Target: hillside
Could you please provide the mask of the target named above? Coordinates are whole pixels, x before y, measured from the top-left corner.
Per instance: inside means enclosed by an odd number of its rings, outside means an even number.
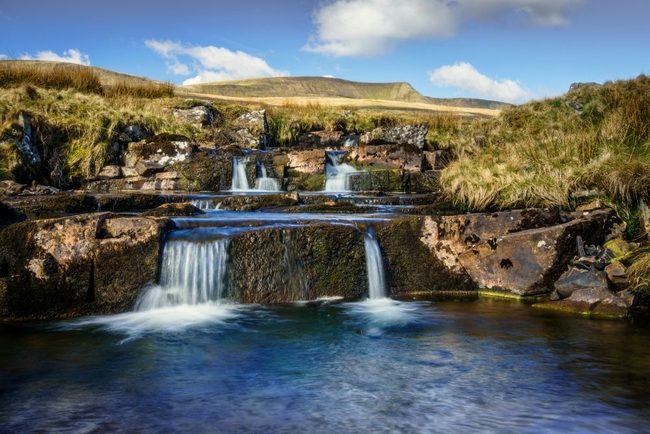
[[[279,78],[267,78],[217,82],[194,85],[183,86],[183,88],[194,92],[240,98],[318,97],[400,101],[404,102],[427,103],[427,99],[420,94],[407,83],[364,83],[332,78],[318,77],[283,77]]]
[[[131,85],[145,85],[159,82],[145,77],[121,73],[110,70],[92,66],[87,66],[61,62],[47,61],[23,60],[0,60],[0,69],[19,67],[22,65],[29,65],[30,68],[36,68],[43,71],[54,71],[80,69],[88,69],[93,71],[100,79],[102,86],[112,86],[118,83],[125,83]]]

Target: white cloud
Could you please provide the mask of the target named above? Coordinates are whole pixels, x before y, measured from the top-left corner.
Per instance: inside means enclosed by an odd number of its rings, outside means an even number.
[[[169,72],[178,75],[193,75],[195,76],[184,81],[183,85],[247,78],[288,76],[289,72],[275,69],[269,66],[264,60],[241,51],[234,52],[222,47],[208,46],[192,46],[170,41],[147,40],[144,44],[170,61],[167,65]],[[181,62],[180,58],[186,58],[191,60],[191,67],[186,63]]]
[[[89,66],[90,64],[90,60],[88,55],[80,52],[78,49],[71,49],[63,52],[63,57],[51,51],[39,51],[34,56],[27,54],[25,54],[19,58],[22,60],[36,60],[51,61],[72,63]]]
[[[429,73],[431,82],[438,87],[453,87],[477,96],[481,97],[505,102],[518,103],[531,99],[534,95],[528,90],[523,87],[516,81],[509,79],[496,80],[481,73],[471,64],[464,62],[460,62],[453,65],[449,65],[443,66]]]
[[[4,54],[0,54],[0,60],[5,60],[10,58],[8,56]]]
[[[587,0],[456,0],[452,1],[430,0],[337,0],[332,3],[325,4],[315,11],[314,18],[318,33],[303,49],[307,51],[336,56],[347,56],[366,57],[383,55],[389,52],[401,41],[413,39],[443,38],[455,35],[463,23],[472,20],[486,20],[503,19],[504,14],[515,14],[536,25],[545,26],[557,26],[569,24],[565,14],[570,8],[583,3]]]

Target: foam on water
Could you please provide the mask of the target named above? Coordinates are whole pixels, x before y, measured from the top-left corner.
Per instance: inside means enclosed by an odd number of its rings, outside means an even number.
[[[131,338],[135,338],[147,333],[164,332],[182,332],[193,327],[216,325],[225,325],[240,315],[239,311],[244,307],[240,305],[221,302],[207,302],[197,305],[189,305],[185,304],[167,307],[125,313],[113,315],[89,317],[67,323],[65,328],[82,328],[94,326],[98,326],[109,331],[124,334]]]

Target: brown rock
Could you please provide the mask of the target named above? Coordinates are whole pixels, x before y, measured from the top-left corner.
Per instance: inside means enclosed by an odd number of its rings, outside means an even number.
[[[612,286],[617,292],[626,290],[630,286],[627,278],[626,267],[621,262],[615,261],[606,266],[604,270],[610,283],[612,284]]]
[[[140,176],[150,176],[156,173],[164,171],[164,166],[158,163],[143,160],[139,160],[135,166],[135,169]]]
[[[586,288],[599,288],[608,289],[607,277],[603,271],[600,271],[593,268],[587,270],[575,268],[572,268],[564,273],[555,283],[554,287],[558,294],[563,298],[570,297],[575,290]]]
[[[610,213],[602,211],[593,213],[565,224],[513,233],[482,241],[469,250],[459,255],[458,261],[481,288],[504,290],[518,295],[525,296],[549,293],[552,289],[553,285],[564,271],[575,253],[575,240],[578,235],[586,236],[586,241],[597,244],[602,235],[605,221]]]

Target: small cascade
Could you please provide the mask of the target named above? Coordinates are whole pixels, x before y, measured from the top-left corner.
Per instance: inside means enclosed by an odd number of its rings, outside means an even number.
[[[248,157],[233,157],[232,178],[232,182],[231,191],[249,191],[250,187],[247,176],[246,169],[246,165],[249,161]]]
[[[371,227],[364,233],[364,242],[366,263],[369,285],[369,299],[374,300],[386,297],[386,287],[383,261],[380,248],[374,232]]]
[[[359,172],[355,168],[348,164],[342,162],[342,158],[346,153],[346,151],[326,151],[326,180],[325,191],[330,192],[343,192],[350,191],[349,179],[350,174]]]
[[[218,200],[212,199],[194,199],[189,202],[193,205],[202,210],[219,210],[222,202]]]
[[[256,185],[256,190],[265,191],[280,191],[280,189],[277,180],[272,178],[268,177],[266,167],[261,161],[257,159],[256,162],[256,170],[257,174]]]
[[[184,305],[196,305],[219,301],[224,296],[228,254],[228,239],[221,239],[197,242],[192,240],[179,240],[169,240],[164,246],[161,268],[160,285],[149,289],[136,304],[136,311],[140,311]]]

